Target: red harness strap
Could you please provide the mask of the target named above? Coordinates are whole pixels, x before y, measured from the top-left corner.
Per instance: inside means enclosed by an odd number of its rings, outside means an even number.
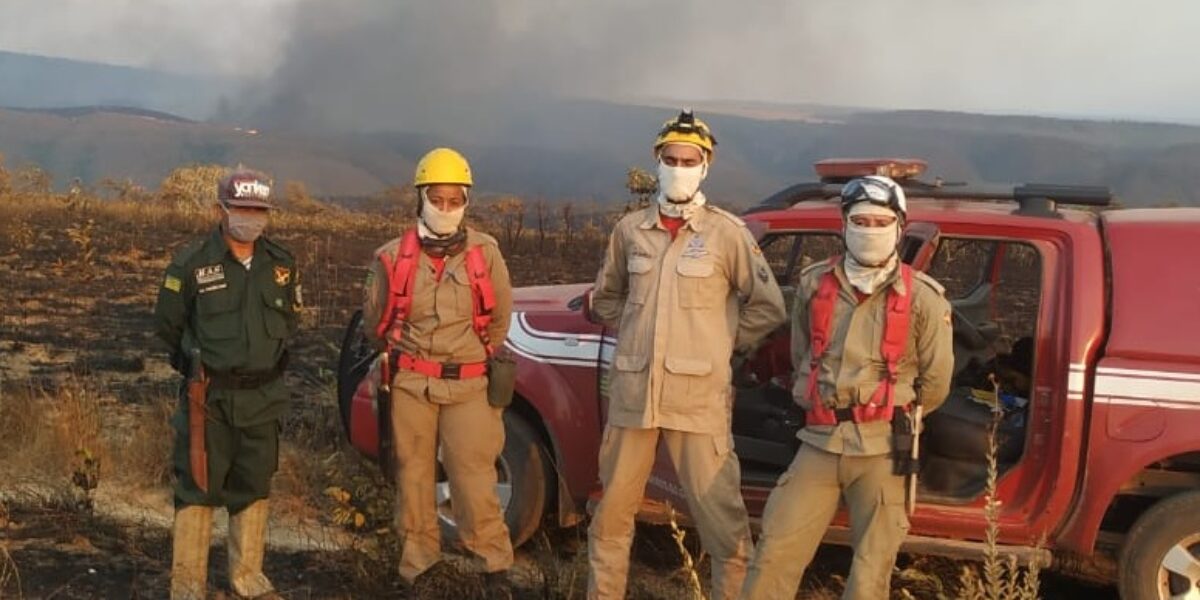
[[[376,335],[387,342],[389,356],[402,337],[404,323],[410,318],[415,286],[416,273],[421,250],[417,230],[413,228],[405,232],[394,261],[385,253],[381,253],[379,258],[388,277],[388,292],[386,304],[376,328]],[[471,290],[473,307],[472,327],[490,357],[494,352],[488,332],[496,302],[494,288],[481,246],[475,245],[468,248],[465,255],[465,265]],[[398,366],[434,377],[445,378],[446,372],[442,364],[396,353],[398,357]],[[479,367],[470,364],[454,365],[455,374],[471,378],[486,363],[477,363]],[[390,373],[384,372],[385,381],[390,381]]]
[[[886,366],[887,373],[867,404],[855,406],[851,409],[852,420],[857,423],[891,420],[894,412],[895,387],[898,381],[899,365],[907,346],[911,311],[912,285],[912,270],[907,264],[900,264],[901,274],[906,293],[901,295],[891,286],[887,291],[885,325],[880,352]],[[806,415],[806,425],[833,425],[849,419],[839,418],[838,412],[826,406],[819,394],[818,380],[820,363],[830,342],[834,309],[841,286],[832,268],[821,279],[809,307],[810,315],[811,362],[806,396],[811,407]],[[831,267],[841,260],[841,256],[830,259]]]

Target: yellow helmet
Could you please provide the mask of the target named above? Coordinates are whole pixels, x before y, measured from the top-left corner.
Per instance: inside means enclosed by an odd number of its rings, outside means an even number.
[[[436,184],[452,184],[468,186],[472,186],[473,182],[469,163],[461,154],[451,148],[436,148],[423,156],[417,165],[414,178],[414,186],[418,187]]]
[[[717,142],[706,123],[695,117],[691,109],[684,109],[676,118],[666,121],[659,132],[654,145],[655,154],[665,145],[671,143],[683,143],[695,145],[704,150],[711,160]]]

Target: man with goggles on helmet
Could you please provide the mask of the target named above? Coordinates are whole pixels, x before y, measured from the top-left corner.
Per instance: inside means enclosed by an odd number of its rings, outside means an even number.
[[[805,427],[797,435],[804,442],[787,471],[779,479],[764,509],[762,534],[743,589],[743,597],[754,599],[794,598],[801,579],[838,508],[840,497],[848,507],[854,557],[843,598],[852,599],[888,598],[892,566],[908,528],[905,477],[912,462],[902,461],[905,450],[893,430],[915,432],[916,405],[930,412],[943,402],[949,390],[953,361],[949,306],[937,281],[902,264],[897,253],[907,208],[903,189],[887,176],[867,176],[847,182],[841,193],[846,255],[813,265],[802,272],[792,313],[792,352],[795,362],[794,398],[806,411]]]
[[[624,598],[635,519],[660,442],[667,448],[704,548],[712,557],[712,598],[736,598],[752,546],[746,510],[740,492],[740,471],[731,436],[731,355],[735,350],[745,352],[787,321],[781,292],[752,235],[739,218],[708,204],[699,186],[707,174],[716,143],[708,127],[687,110],[664,125],[654,144],[659,190],[656,204],[626,216],[615,226],[590,304],[592,318],[618,330],[618,340],[610,373],[607,421],[600,450],[599,469],[603,492],[589,528],[589,598]]]

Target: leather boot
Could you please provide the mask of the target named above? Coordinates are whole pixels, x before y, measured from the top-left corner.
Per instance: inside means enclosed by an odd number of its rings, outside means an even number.
[[[265,539],[269,506],[266,499],[254,502],[230,518],[228,541],[229,574],[230,586],[236,595],[243,598],[278,598],[271,583],[262,571],[265,547]]]
[[[208,565],[208,559],[211,536],[213,507],[193,505],[182,507],[176,510],[174,520],[170,591],[170,600],[205,600]]]

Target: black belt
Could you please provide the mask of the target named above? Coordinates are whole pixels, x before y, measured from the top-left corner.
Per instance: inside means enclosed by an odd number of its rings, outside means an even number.
[[[845,422],[854,422],[853,408],[847,407],[845,408],[834,408],[832,410],[839,424]],[[893,415],[901,415],[909,413],[910,405],[905,405],[901,406],[895,406]]]
[[[275,366],[268,370],[260,371],[241,371],[237,370],[221,371],[211,369],[206,366],[205,371],[209,381],[210,389],[233,390],[241,390],[256,389],[274,381],[283,375],[286,369],[288,361],[288,353],[285,351]]]
[[[838,423],[849,422],[854,421],[853,409],[848,407],[846,408],[835,408],[833,411]]]

